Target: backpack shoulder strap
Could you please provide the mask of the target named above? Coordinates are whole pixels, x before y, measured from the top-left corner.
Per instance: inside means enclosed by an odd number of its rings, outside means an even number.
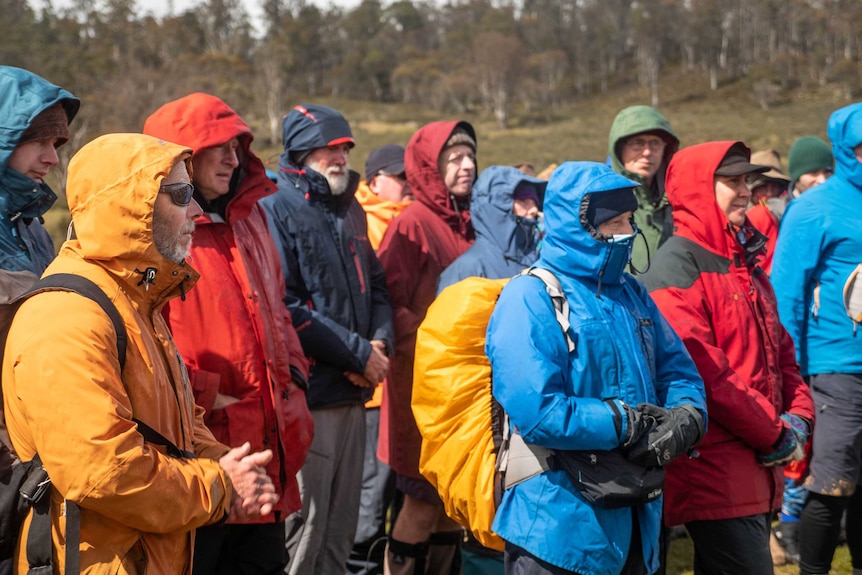
[[[527,275],[538,278],[545,284],[546,290],[551,298],[555,311],[556,319],[562,330],[570,353],[575,350],[576,346],[569,332],[570,328],[569,315],[569,305],[566,297],[559,280],[553,272],[542,268],[534,267],[530,267],[521,272],[519,275]]]
[[[512,432],[508,414],[503,411],[502,422],[502,444],[498,452],[495,480],[495,499],[498,504],[504,490],[542,473],[549,469],[553,450],[540,446],[526,443],[517,431]],[[538,278],[543,282],[554,307],[556,319],[563,333],[569,353],[576,349],[576,345],[570,334],[569,309],[568,302],[559,280],[550,270],[531,266],[517,275],[528,275]]]
[[[113,303],[100,287],[90,280],[77,274],[60,273],[47,276],[41,279],[30,289],[15,300],[19,305],[23,300],[36,294],[48,291],[70,291],[76,293],[93,301],[99,305],[110,319],[116,332],[118,357],[121,371],[124,369],[128,339],[125,325],[119,312]]]
[[[46,276],[38,281],[28,290],[10,302],[13,314],[23,301],[36,294],[51,291],[68,291],[76,293],[97,303],[112,322],[116,335],[116,340],[120,370],[124,370],[128,338],[126,328],[118,309],[100,287],[90,280],[77,274],[60,273]],[[34,513],[28,534],[27,551],[28,564],[39,569],[50,568],[52,562],[51,555],[51,526],[49,497],[40,497],[33,502]],[[80,573],[80,559],[78,551],[80,542],[80,511],[77,504],[65,499],[65,514],[67,518],[66,533],[66,561],[65,574],[70,575]],[[37,453],[34,458],[38,468],[42,465]],[[46,483],[51,483],[46,475]]]

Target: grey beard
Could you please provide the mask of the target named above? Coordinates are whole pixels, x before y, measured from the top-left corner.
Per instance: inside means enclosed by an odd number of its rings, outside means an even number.
[[[331,168],[325,170],[321,168],[319,162],[308,162],[306,166],[324,176],[328,183],[332,196],[340,196],[346,192],[349,181],[349,167],[345,165],[342,174],[333,173]]]
[[[329,185],[332,195],[339,196],[346,192],[349,181],[349,173],[343,173],[345,174],[333,175],[326,175],[325,177]]]

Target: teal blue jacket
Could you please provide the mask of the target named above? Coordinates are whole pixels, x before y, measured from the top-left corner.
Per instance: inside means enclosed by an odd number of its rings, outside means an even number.
[[[23,134],[40,113],[58,102],[62,102],[70,122],[77,112],[80,102],[70,93],[25,70],[7,66],[0,66],[0,269],[15,271],[29,270],[40,276],[54,256],[54,248],[50,237],[41,225],[40,219],[58,198],[46,183],[39,183],[9,167],[8,163]]]
[[[862,167],[853,150],[862,143],[862,103],[856,103],[838,110],[832,114],[826,128],[836,160],[835,173],[826,182],[804,193],[789,203],[782,220],[773,263],[771,279],[777,299],[780,318],[796,344],[797,356],[803,375],[834,373],[862,373],[862,327],[849,316],[844,304],[844,286],[862,263]],[[815,291],[819,286],[819,297],[815,298]],[[862,282],[862,277],[857,277],[856,282]]]

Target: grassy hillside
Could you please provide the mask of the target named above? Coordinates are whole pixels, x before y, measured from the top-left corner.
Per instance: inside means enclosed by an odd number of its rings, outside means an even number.
[[[629,105],[649,103],[649,92],[639,89],[624,89],[545,109],[515,109],[509,130],[499,130],[490,114],[475,111],[443,115],[415,106],[321,99],[313,101],[339,108],[351,123],[357,145],[351,155],[351,166],[362,173],[366,156],[375,147],[388,143],[406,144],[413,132],[425,123],[440,119],[466,119],[475,125],[478,135],[480,169],[495,164],[532,163],[540,170],[549,164],[572,160],[604,161],[607,155],[607,135],[614,117],[619,110]],[[799,135],[812,134],[824,137],[827,119],[832,111],[847,104],[837,88],[828,86],[812,90],[798,90],[785,96],[766,112],[758,106],[748,78],[722,84],[716,92],[709,92],[705,74],[676,71],[663,79],[666,90],[661,92],[660,110],[667,116],[684,146],[711,140],[742,139],[754,149],[775,148],[785,158],[790,145]],[[254,149],[274,169],[280,148],[271,144],[265,135],[263,118],[247,117],[247,121],[255,128],[257,136]],[[69,216],[62,199],[45,220],[58,246],[64,237]],[[98,104],[85,101],[84,106]]]

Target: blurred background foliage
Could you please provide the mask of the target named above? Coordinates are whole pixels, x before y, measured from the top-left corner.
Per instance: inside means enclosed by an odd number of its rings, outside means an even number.
[[[463,117],[478,129],[480,167],[496,163],[532,162],[538,169],[569,159],[604,160],[607,154],[607,132],[616,113],[628,104],[654,104],[669,118],[683,145],[718,139],[742,139],[755,149],[774,148],[784,155],[794,139],[803,133],[824,136],[828,113],[862,95],[862,3],[857,0],[450,0],[444,3],[425,0],[364,0],[353,8],[322,7],[299,0],[202,0],[191,8],[154,18],[133,0],[74,0],[66,7],[56,9],[50,1],[37,11],[25,0],[0,0],[0,63],[27,68],[74,92],[84,103],[72,127],[73,140],[61,149],[62,163],[50,183],[63,198],[66,161],[79,147],[102,133],[140,130],[146,117],[165,102],[199,90],[217,95],[238,111],[255,130],[257,155],[274,161],[280,150],[282,116],[296,104],[310,101],[338,107],[350,121],[358,141],[350,162],[360,172],[369,150],[388,142],[406,144],[412,132],[428,121]],[[61,201],[47,222],[58,243],[69,220]],[[254,2],[263,10],[263,21],[252,24],[246,6]]]

